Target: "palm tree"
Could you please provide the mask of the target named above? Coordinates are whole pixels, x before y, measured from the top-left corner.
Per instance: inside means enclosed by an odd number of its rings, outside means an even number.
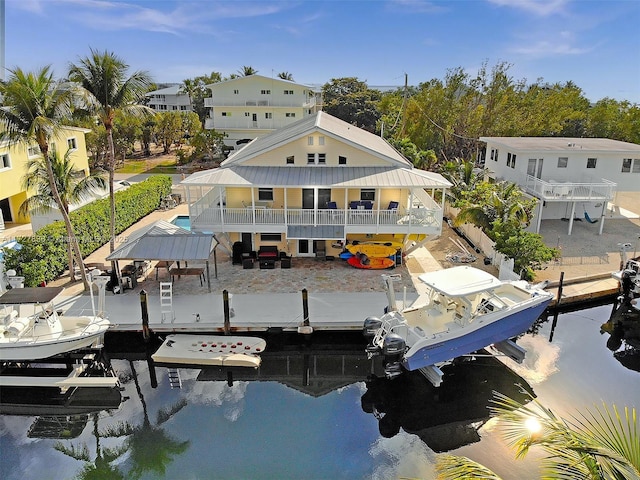
[[[284,71],[277,74],[277,76],[278,78],[289,81],[294,81],[293,76],[291,73]]]
[[[67,212],[61,198],[49,154],[51,142],[59,135],[64,126],[62,122],[70,118],[75,98],[74,89],[54,79],[50,67],[46,66],[35,72],[25,72],[19,68],[9,71],[9,78],[0,84],[0,93],[4,98],[4,105],[0,110],[0,139],[13,144],[22,144],[26,146],[37,144],[41,152],[51,195],[61,214],[80,272],[85,290],[90,289],[78,243]],[[70,269],[70,280],[75,281],[74,270]]]
[[[542,478],[567,479],[621,480],[640,477],[640,432],[635,408],[625,408],[623,414],[614,405],[611,409],[605,405],[594,412],[589,411],[571,422],[558,417],[549,409],[544,407],[536,400],[531,397],[531,403],[524,405],[494,391],[493,405],[491,412],[505,429],[505,437],[516,450],[516,458],[524,457],[532,446],[541,446],[548,454],[542,461]],[[465,478],[490,479],[495,480],[501,478],[488,469],[465,457],[446,455],[439,458],[437,464],[438,478],[442,480]]]
[[[112,52],[101,52],[91,49],[91,55],[81,59],[78,64],[71,64],[69,68],[69,80],[79,83],[83,99],[90,112],[96,114],[106,130],[109,148],[108,170],[109,176],[110,222],[110,253],[115,249],[115,221],[116,217],[114,191],[115,151],[113,137],[113,124],[117,112],[138,116],[153,115],[153,110],[141,103],[152,82],[151,78],[147,72],[137,71],[130,76],[126,76],[129,66]]]
[[[55,183],[62,206],[67,215],[69,214],[69,206],[74,203],[90,200],[97,191],[105,188],[106,182],[102,176],[102,172],[94,172],[86,176],[84,170],[74,168],[71,158],[72,150],[67,150],[62,160],[57,153],[50,151],[48,161],[43,157],[37,157],[29,161],[26,166],[27,172],[22,179],[25,190],[37,192],[36,194],[26,199],[21,205],[19,210],[22,215],[26,215],[31,212],[38,213],[46,213],[52,210],[56,205],[48,179],[47,167],[49,163],[54,173]],[[73,250],[71,244],[67,243],[68,253],[69,271],[74,272]]]
[[[242,76],[248,76],[257,74],[259,72],[250,66],[244,66],[237,72]]]

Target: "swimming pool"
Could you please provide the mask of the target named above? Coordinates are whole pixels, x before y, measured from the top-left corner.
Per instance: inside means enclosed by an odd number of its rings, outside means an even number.
[[[191,230],[190,217],[187,215],[179,215],[173,219],[171,223],[179,227],[183,228],[187,230]]]

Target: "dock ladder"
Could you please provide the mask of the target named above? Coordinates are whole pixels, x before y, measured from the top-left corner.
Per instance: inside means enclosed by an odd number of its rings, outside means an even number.
[[[169,382],[171,389],[180,389],[182,388],[182,384],[180,374],[178,368],[168,368],[168,374]]]
[[[160,292],[161,318],[161,322],[164,323],[166,319],[169,319],[172,324],[175,319],[175,314],[173,310],[172,301],[172,282],[160,282]]]

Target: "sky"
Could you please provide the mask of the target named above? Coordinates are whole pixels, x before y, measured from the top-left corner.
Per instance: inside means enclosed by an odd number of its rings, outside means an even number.
[[[316,0],[210,1],[193,0],[5,0],[5,67],[32,71],[51,64],[57,77],[65,76],[69,64],[89,55],[91,49],[114,52],[134,70],[147,70],[157,83],[176,83],[215,71],[225,76],[238,72],[243,66],[252,66],[260,75],[275,76],[281,72],[290,72],[297,83],[320,86],[334,78],[356,77],[371,86],[402,86],[406,76],[410,85],[444,78],[449,69],[461,68],[474,77],[484,63],[490,69],[498,63],[508,62],[511,78],[532,83],[538,80],[550,83],[573,81],[593,103],[605,97],[640,103],[640,0],[460,0],[438,1],[416,0]]]

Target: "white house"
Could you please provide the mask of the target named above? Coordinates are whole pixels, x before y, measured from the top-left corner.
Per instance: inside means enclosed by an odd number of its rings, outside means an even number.
[[[181,85],[175,85],[169,87],[150,92],[145,95],[148,97],[148,106],[157,112],[172,111],[192,111],[191,101],[189,95],[181,92]]]
[[[320,109],[319,94],[310,86],[276,78],[267,77],[255,74],[215,83],[207,86],[212,92],[212,97],[205,99],[205,105],[208,109],[208,117],[205,121],[205,128],[227,133],[225,144],[235,148],[257,137],[271,132],[314,114]]]
[[[426,235],[441,235],[444,193],[452,185],[439,174],[417,169],[384,139],[323,112],[318,112],[284,128],[255,139],[224,161],[219,168],[195,173],[181,182],[186,191],[192,230],[214,232],[220,241],[242,242],[249,251],[265,245],[273,245],[293,256],[311,256],[318,252],[338,255],[346,242],[373,240],[399,242],[404,245],[424,240]]]
[[[540,200],[535,221],[535,231],[539,232],[541,219],[569,219],[569,235],[576,215],[588,221],[600,220],[598,233],[602,234],[607,204],[615,201],[617,191],[640,193],[640,145],[614,140],[597,138],[533,137],[480,137],[487,144],[485,166],[496,179],[509,181],[518,184],[527,192]]]

